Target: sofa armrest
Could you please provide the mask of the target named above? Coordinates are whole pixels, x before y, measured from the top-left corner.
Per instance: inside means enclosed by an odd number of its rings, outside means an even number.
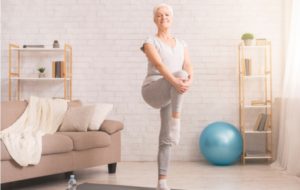
[[[121,122],[113,120],[104,120],[104,121],[101,126],[100,129],[100,131],[103,131],[111,135],[112,134],[113,134],[123,129],[124,127],[124,126]]]

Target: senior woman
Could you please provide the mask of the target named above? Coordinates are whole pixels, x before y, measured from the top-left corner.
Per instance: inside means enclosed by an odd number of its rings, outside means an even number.
[[[157,27],[157,31],[156,35],[150,37],[145,40],[141,48],[148,60],[148,69],[147,74],[142,86],[142,95],[146,103],[153,107],[153,108],[160,109],[161,125],[159,139],[158,164],[158,181],[157,190],[169,190],[169,188],[166,181],[169,162],[170,158],[171,146],[179,144],[180,134],[180,116],[182,108],[183,95],[188,91],[193,79],[193,72],[186,43],[171,35],[169,30],[172,24],[173,18],[173,10],[168,4],[159,4],[153,9],[154,21]]]

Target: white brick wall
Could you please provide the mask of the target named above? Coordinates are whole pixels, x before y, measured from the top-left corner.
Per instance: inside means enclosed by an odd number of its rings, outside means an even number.
[[[48,0],[2,0],[2,39],[1,48],[2,99],[7,99],[7,80],[8,44],[12,42],[19,44],[42,44],[51,45],[54,39],[59,40],[60,44],[68,43],[73,46],[74,77],[73,88],[74,99],[80,99],[86,102],[111,102],[115,106],[111,117],[123,121],[125,125],[122,137],[122,160],[156,160],[157,145],[159,128],[159,111],[151,108],[144,103],[140,94],[140,87],[146,72],[146,60],[139,48],[144,38],[155,33],[155,26],[152,21],[152,7],[162,1],[132,0],[66,0],[62,1]],[[219,120],[224,120],[234,124],[238,123],[237,45],[243,32],[253,32],[257,38],[267,38],[273,41],[273,83],[274,97],[278,96],[280,91],[282,57],[283,19],[282,0],[209,0],[171,0],[166,2],[172,5],[175,13],[174,24],[172,31],[174,35],[185,40],[188,44],[195,73],[194,85],[186,96],[182,118],[182,136],[181,145],[173,149],[173,160],[196,160],[201,159],[198,149],[198,142],[199,134],[208,123]],[[41,86],[36,87],[29,85],[22,87],[30,93],[50,94],[41,92]],[[62,88],[58,85],[48,87],[52,94],[57,95]],[[24,96],[30,95],[25,92]]]

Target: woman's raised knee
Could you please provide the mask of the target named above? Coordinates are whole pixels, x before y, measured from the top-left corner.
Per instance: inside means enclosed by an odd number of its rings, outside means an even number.
[[[179,78],[188,79],[188,73],[186,71],[182,70],[178,71],[177,71],[173,73],[174,76]]]

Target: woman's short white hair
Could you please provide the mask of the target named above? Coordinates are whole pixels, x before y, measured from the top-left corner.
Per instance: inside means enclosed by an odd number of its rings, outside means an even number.
[[[173,15],[173,10],[171,6],[167,4],[163,3],[156,5],[153,10],[153,16],[155,17],[157,11],[161,8],[167,8],[169,11],[172,17]]]

